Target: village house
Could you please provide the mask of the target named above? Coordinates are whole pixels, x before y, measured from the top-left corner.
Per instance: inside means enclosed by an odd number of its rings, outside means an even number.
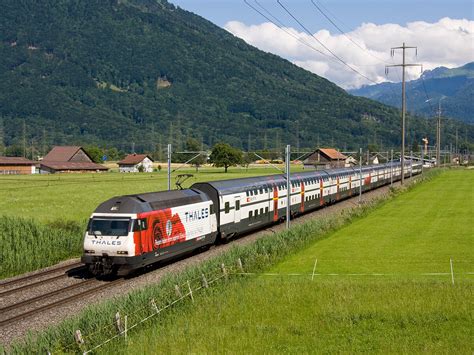
[[[62,173],[69,172],[67,173],[76,172],[80,173],[83,172],[100,172],[107,171],[108,168],[93,162],[92,158],[88,155],[82,147],[78,146],[55,146],[43,159],[40,163],[40,169],[41,173]]]
[[[129,154],[122,160],[118,162],[120,172],[153,172],[153,166],[152,168],[153,161],[151,157],[145,154]]]
[[[5,157],[1,156],[0,159],[0,175],[11,175],[13,174],[18,175],[35,174],[38,163],[27,159],[22,157]]]
[[[345,167],[347,156],[332,148],[318,148],[312,153],[303,161],[305,169],[313,169],[320,170],[336,168],[341,168]]]

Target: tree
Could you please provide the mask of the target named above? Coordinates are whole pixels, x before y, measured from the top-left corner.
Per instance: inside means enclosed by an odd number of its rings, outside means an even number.
[[[250,153],[245,153],[242,158],[241,165],[245,167],[248,170],[249,165],[255,161],[255,157],[254,154]]]
[[[201,151],[201,145],[196,139],[192,138],[188,138],[186,142],[186,151],[194,152],[198,152]],[[204,154],[200,154],[200,155],[192,160],[191,163],[196,169],[196,172],[198,172],[199,167],[204,164],[205,164],[207,159],[205,155]],[[198,154],[199,153],[192,153],[192,156],[194,156]]]
[[[210,161],[214,166],[219,167],[224,167],[227,174],[228,167],[232,166],[236,166],[238,164],[242,161],[242,152],[239,150],[232,147],[228,144],[224,143],[217,143],[212,149],[210,157]]]
[[[94,163],[100,163],[102,162],[102,158],[104,154],[104,151],[100,148],[98,146],[91,145],[84,147],[85,152],[90,156]]]

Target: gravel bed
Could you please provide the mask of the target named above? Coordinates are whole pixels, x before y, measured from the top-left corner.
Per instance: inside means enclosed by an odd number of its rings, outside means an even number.
[[[6,347],[12,340],[26,336],[27,331],[39,331],[59,323],[66,318],[76,315],[86,307],[95,304],[124,295],[132,290],[136,290],[160,281],[165,274],[172,273],[177,273],[190,266],[196,265],[223,253],[235,245],[247,245],[266,235],[285,229],[285,222],[235,240],[229,243],[212,247],[209,251],[193,255],[132,278],[128,279],[123,283],[92,295],[87,296],[80,300],[70,302],[58,308],[52,309],[15,323],[6,327],[0,328],[0,342]],[[303,223],[308,220],[320,217],[333,216],[358,206],[358,196],[304,215],[291,222],[297,224]],[[366,202],[385,197],[389,192],[389,185],[366,193],[362,195],[362,201]],[[71,259],[60,264],[74,263],[79,259]],[[394,183],[394,186],[399,187],[400,183]],[[411,179],[406,179],[407,186]],[[71,341],[74,336],[71,332]],[[50,268],[58,267],[56,265]]]

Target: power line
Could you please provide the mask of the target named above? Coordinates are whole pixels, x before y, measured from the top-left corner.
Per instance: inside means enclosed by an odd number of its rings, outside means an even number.
[[[269,21],[277,27],[306,46],[335,62],[337,62],[334,58],[316,48],[299,37],[295,35],[286,29],[284,23],[272,14],[257,1],[254,2],[264,11],[269,15],[266,15],[256,8],[250,4],[247,0],[243,0],[245,4],[251,8],[256,12]],[[273,18],[274,20],[270,19],[268,16]]]
[[[345,61],[332,51],[322,42],[304,26],[304,24],[295,17],[281,2],[281,0],[277,0],[277,2],[295,21],[311,36],[325,49],[330,53],[337,59],[347,67],[354,72],[363,77],[369,81],[374,83],[377,84],[377,82],[369,78],[345,62]]]
[[[371,56],[376,59],[387,64],[391,64],[390,63],[376,56],[368,51],[368,49],[363,47],[356,42],[339,27],[314,1],[315,0],[311,0],[311,2],[314,6],[340,33],[357,47]]]

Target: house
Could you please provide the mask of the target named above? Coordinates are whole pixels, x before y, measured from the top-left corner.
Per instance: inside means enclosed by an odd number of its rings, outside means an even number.
[[[359,165],[359,161],[355,158],[352,156],[348,156],[345,161],[345,167],[351,167]]]
[[[305,168],[321,170],[328,169],[345,167],[345,162],[348,157],[341,153],[335,149],[331,148],[319,148],[312,153],[303,161]]]
[[[40,164],[40,169],[41,173],[88,172],[100,172],[107,171],[108,168],[93,162],[92,158],[88,155],[82,147],[78,146],[55,146],[43,159]]]
[[[129,154],[122,160],[118,162],[120,172],[140,172],[142,168],[144,172],[153,172],[153,166],[152,168],[153,161],[151,157],[145,154]]]
[[[22,157],[0,157],[0,175],[8,175],[15,174],[17,175],[35,174],[38,163],[27,159]]]

